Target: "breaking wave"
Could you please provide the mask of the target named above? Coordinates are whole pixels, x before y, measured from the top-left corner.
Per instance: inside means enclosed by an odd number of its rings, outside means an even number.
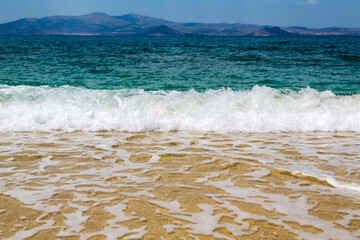
[[[147,91],[134,89],[112,90],[92,90],[83,88],[67,86],[55,88],[44,86],[14,86],[0,85],[0,131],[49,131],[58,129],[68,131],[82,130],[95,131],[101,130],[140,131],[162,131],[185,130],[225,132],[269,132],[288,131],[292,132],[315,131],[351,131],[360,132],[360,93],[348,96],[337,96],[330,91],[318,91],[310,88],[306,88],[299,91],[281,90],[266,87],[255,86],[249,91],[234,91],[230,89],[210,90],[199,92],[192,90],[184,92],[176,91]]]

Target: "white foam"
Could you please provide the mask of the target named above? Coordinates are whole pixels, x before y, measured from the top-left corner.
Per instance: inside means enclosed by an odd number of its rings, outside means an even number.
[[[156,200],[150,200],[148,201],[154,204],[168,209],[171,213],[174,212],[180,212],[181,205],[178,200],[173,201],[169,202],[162,201]]]
[[[13,131],[50,130],[61,129],[66,131],[85,130],[106,130],[139,131],[158,130],[162,131],[179,130],[186,130],[228,132],[316,131],[351,131],[360,132],[360,94],[349,96],[336,96],[330,91],[320,92],[309,87],[298,92],[277,90],[272,88],[255,86],[251,91],[234,91],[230,89],[210,90],[202,93],[192,90],[184,92],[170,91],[118,90],[92,90],[67,86],[56,88],[0,85],[0,131]]]
[[[55,221],[51,220],[49,220],[44,224],[38,227],[33,228],[28,230],[27,228],[24,230],[23,230],[16,232],[16,234],[10,238],[4,238],[9,240],[14,239],[24,239],[28,238],[32,236],[38,232],[42,230],[49,229],[54,226]]]
[[[327,182],[333,186],[337,188],[342,188],[355,191],[360,192],[360,185],[359,185],[355,183],[342,183],[338,181],[334,178],[329,176],[327,176],[326,179]]]
[[[356,182],[346,183],[348,182],[342,182],[340,179],[338,180],[333,176],[326,175],[322,173],[320,174],[317,172],[308,172],[310,171],[302,172],[293,170],[289,170],[296,175],[296,174],[300,174],[304,176],[308,176],[317,178],[317,179],[325,181],[334,187],[337,188],[355,191],[360,192],[360,185]]]
[[[89,209],[88,207],[76,204],[70,203],[68,203],[69,207],[78,209],[75,212],[66,214],[64,216],[68,219],[64,220],[64,223],[71,228],[66,231],[63,230],[60,234],[63,236],[66,236],[66,234],[64,235],[64,232],[68,232],[68,236],[69,235],[74,232],[76,232],[78,233],[86,227],[80,225],[86,222],[88,220],[89,216],[84,216],[83,213]]]

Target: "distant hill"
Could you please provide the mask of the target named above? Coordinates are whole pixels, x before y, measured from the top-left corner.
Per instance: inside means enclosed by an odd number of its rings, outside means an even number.
[[[41,18],[26,18],[4,24],[0,24],[0,35],[103,35],[107,36],[128,35],[172,36],[184,36],[196,34],[212,36],[290,36],[290,34],[317,36],[360,36],[360,28],[323,28],[319,29],[299,27],[266,27],[249,24],[241,24],[237,23],[233,24],[221,23],[184,23],[169,21],[163,19],[150,17],[132,13],[120,16],[112,16],[99,12],[78,16],[53,16]]]
[[[294,37],[300,35],[296,33],[291,33],[282,29],[278,27],[266,27],[248,35],[246,36],[254,36],[271,37]]]
[[[317,36],[360,36],[360,28],[341,28],[337,27],[319,28],[314,28],[294,27],[286,27],[282,29],[284,29],[289,32],[294,33],[296,33],[300,35]]]
[[[173,29],[165,25],[161,25],[159,26],[154,28],[150,30],[145,32],[144,35],[151,36],[182,36],[186,35],[186,34]]]

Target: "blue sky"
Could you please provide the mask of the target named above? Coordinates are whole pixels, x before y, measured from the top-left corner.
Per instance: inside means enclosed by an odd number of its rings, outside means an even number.
[[[327,27],[331,26],[348,27],[360,27],[360,0],[0,0],[0,23],[11,21],[21,18],[28,17],[41,17],[55,15],[75,15],[86,14],[92,12],[105,12],[111,15],[120,15],[132,12],[150,16],[163,18],[168,20],[188,22],[215,22],[238,23],[251,23],[261,25],[295,26],[316,27]]]

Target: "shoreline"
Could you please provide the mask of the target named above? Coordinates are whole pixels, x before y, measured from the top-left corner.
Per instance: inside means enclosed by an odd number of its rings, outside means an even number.
[[[343,239],[352,239],[360,236],[360,192],[350,189],[334,187],[326,178],[331,178],[338,182],[360,186],[360,165],[356,160],[360,155],[360,134],[355,132],[222,133],[181,131],[163,132],[130,132],[108,131],[91,132],[81,131],[69,132],[54,131],[50,132],[0,132],[0,216],[0,237],[6,239],[122,239],[175,239],[180,237],[206,239],[218,238],[235,239],[283,238],[288,239],[327,239],[339,236]]]

